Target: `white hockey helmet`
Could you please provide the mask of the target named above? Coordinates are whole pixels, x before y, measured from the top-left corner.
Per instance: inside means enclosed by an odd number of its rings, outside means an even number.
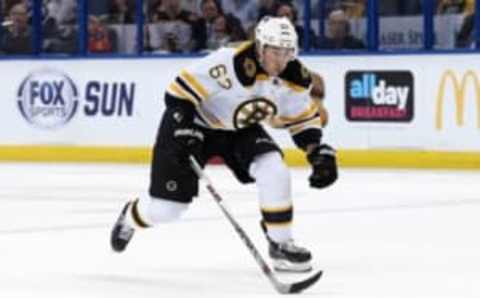
[[[296,58],[298,53],[298,37],[295,29],[293,25],[289,19],[285,17],[274,17],[266,16],[261,19],[257,25],[255,29],[255,40],[261,50],[267,45],[283,48],[288,48],[293,50],[292,60]]]

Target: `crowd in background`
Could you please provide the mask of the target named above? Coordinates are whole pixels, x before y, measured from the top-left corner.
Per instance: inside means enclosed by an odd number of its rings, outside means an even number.
[[[258,20],[267,15],[288,17],[294,25],[299,37],[299,45],[302,49],[306,38],[303,20],[303,1],[296,0],[145,0],[143,9],[144,21],[143,51],[157,53],[196,52],[211,51],[227,44],[252,38],[254,26]],[[112,53],[125,51],[125,43],[135,44],[137,8],[135,0],[88,0],[88,11],[87,50],[91,53]],[[321,34],[312,29],[308,33],[309,46],[313,49],[365,49],[365,38],[353,35],[350,28],[352,20],[365,18],[367,9],[367,0],[329,0],[324,2],[322,22],[325,21],[325,33]],[[77,0],[43,0],[41,8],[41,32],[42,36],[41,53],[75,53],[79,50],[78,39],[79,30]],[[32,0],[0,0],[0,54],[31,54],[34,50],[34,34],[40,30],[33,30]],[[474,40],[474,0],[436,0],[436,14],[464,14],[463,23],[457,34],[456,47],[471,47]],[[378,12],[380,16],[422,15],[422,0],[391,0],[378,2]],[[312,0],[311,18],[316,21],[321,18],[317,0]]]

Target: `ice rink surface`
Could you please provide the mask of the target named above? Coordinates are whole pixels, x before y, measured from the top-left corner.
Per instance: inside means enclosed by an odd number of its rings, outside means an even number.
[[[147,166],[114,165],[34,164],[2,163],[0,168],[0,298],[30,297],[35,298],[163,298],[278,297],[204,187],[184,218],[180,221],[137,233],[124,254],[114,254],[109,247],[110,230],[124,202],[143,192],[148,182],[149,170]],[[327,190],[314,190],[307,187],[308,170],[292,169],[295,210],[295,233],[297,241],[313,251],[315,268],[325,270],[323,278],[313,287],[301,294],[307,297],[369,298],[418,297],[453,298],[480,297],[480,172],[381,170],[342,169],[339,181]],[[220,166],[211,166],[206,168],[216,188],[224,198],[235,216],[266,257],[266,245],[258,224],[260,218],[255,186],[241,186],[227,170]],[[305,278],[303,274],[280,274],[279,279],[287,281]]]

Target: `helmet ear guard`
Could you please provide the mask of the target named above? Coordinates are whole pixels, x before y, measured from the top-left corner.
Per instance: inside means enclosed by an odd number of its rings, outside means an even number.
[[[281,48],[293,49],[292,60],[296,58],[298,54],[298,37],[294,27],[288,18],[284,17],[274,17],[266,16],[260,20],[255,29],[255,41],[260,52],[262,53],[266,45]]]

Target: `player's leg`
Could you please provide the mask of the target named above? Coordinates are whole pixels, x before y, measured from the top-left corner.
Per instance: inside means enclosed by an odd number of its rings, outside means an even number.
[[[193,171],[185,160],[189,161],[184,152],[180,151],[171,139],[171,132],[169,124],[162,121],[153,152],[153,157],[151,167],[150,186],[148,195],[144,195],[137,199],[126,203],[121,212],[112,230],[111,237],[111,245],[114,251],[120,252],[124,250],[132,238],[135,231],[146,228],[152,227],[160,223],[172,221],[179,218],[183,212],[187,209],[189,204],[198,193],[198,179]]]
[[[111,237],[111,245],[113,250],[119,252],[123,252],[132,238],[136,230],[152,227],[160,223],[170,222],[179,218],[188,207],[188,204],[168,200],[160,198],[154,198],[148,195],[146,195],[132,201],[127,202],[124,206],[112,230]]]
[[[303,272],[311,270],[311,253],[306,249],[296,245],[293,239],[292,231],[293,211],[293,206],[291,197],[289,168],[285,165],[281,156],[278,152],[270,152],[256,156],[250,167],[250,175],[255,178],[259,194],[259,198],[262,215],[261,225],[269,243],[269,253],[274,263],[274,268],[278,270]]]
[[[293,206],[291,196],[289,169],[284,162],[279,148],[265,130],[260,125],[238,133],[235,139],[235,146],[232,154],[227,154],[226,162],[242,183],[256,181],[260,206],[262,214],[262,226],[269,242],[269,250],[270,256],[274,262],[274,268],[278,270],[297,271],[306,271],[311,270],[311,253],[307,250],[296,245],[293,240],[292,232]]]

